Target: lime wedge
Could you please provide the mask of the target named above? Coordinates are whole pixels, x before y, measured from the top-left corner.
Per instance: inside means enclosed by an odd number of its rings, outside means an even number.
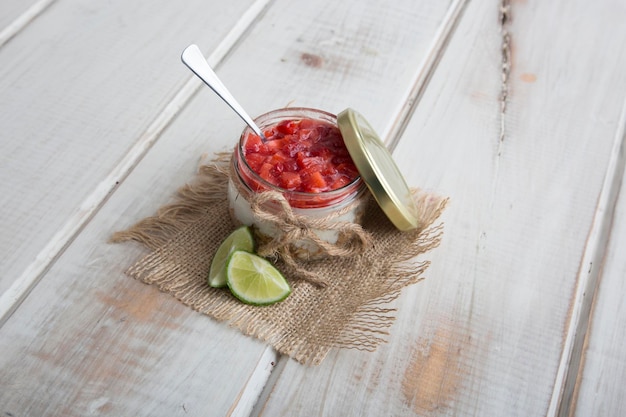
[[[233,295],[245,303],[256,305],[269,305],[283,300],[291,293],[291,289],[288,283],[280,272],[267,260],[257,255],[243,251],[234,251],[227,262],[227,283]]]
[[[242,226],[234,231],[225,239],[217,250],[213,258],[207,280],[209,285],[218,288],[227,286],[226,268],[227,262],[230,256],[234,251],[241,250],[250,252],[254,250],[254,239],[250,228],[246,226]]]

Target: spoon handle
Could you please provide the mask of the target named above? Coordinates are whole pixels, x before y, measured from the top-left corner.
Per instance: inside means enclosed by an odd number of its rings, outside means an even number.
[[[193,44],[187,47],[182,53],[181,58],[182,62],[197,76],[203,81],[242,118],[245,123],[258,135],[263,139],[265,138],[262,132],[252,119],[240,105],[224,85],[210,66],[197,45]]]

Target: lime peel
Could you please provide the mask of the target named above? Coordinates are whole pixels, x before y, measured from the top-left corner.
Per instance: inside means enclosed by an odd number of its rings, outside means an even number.
[[[213,258],[207,280],[208,284],[212,287],[218,288],[227,286],[226,268],[228,260],[233,252],[240,250],[251,252],[254,251],[254,240],[252,232],[248,226],[242,226],[231,233],[222,243],[217,250]]]

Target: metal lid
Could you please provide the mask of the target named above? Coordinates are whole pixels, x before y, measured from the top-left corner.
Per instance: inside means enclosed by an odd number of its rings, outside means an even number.
[[[338,124],[348,150],[361,176],[384,212],[391,221],[399,230],[406,231],[416,228],[418,224],[417,211],[411,192],[390,153],[376,133],[362,115],[351,109],[346,109],[338,115]]]

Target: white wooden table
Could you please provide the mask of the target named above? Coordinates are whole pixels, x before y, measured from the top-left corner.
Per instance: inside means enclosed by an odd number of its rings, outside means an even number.
[[[500,20],[501,0],[291,1],[285,0],[161,1],[2,0],[0,12],[0,416],[507,416],[626,416],[626,306],[626,183],[624,179],[626,106],[626,4],[621,0],[512,0],[507,21]],[[123,274],[143,252],[141,246],[107,244],[111,232],[129,226],[171,200],[176,189],[192,178],[200,156],[228,149],[243,128],[242,122],[179,62],[180,51],[197,42],[233,93],[253,115],[291,104],[338,112],[349,106],[364,114],[388,144],[409,183],[450,197],[443,243],[427,257],[432,261],[426,280],[405,290],[394,305],[399,311],[388,342],[373,353],[336,349],[318,367],[305,367],[232,328],[193,311],[170,297]],[[510,73],[502,65],[502,46],[509,44]],[[505,110],[501,109],[503,91],[507,92]]]

